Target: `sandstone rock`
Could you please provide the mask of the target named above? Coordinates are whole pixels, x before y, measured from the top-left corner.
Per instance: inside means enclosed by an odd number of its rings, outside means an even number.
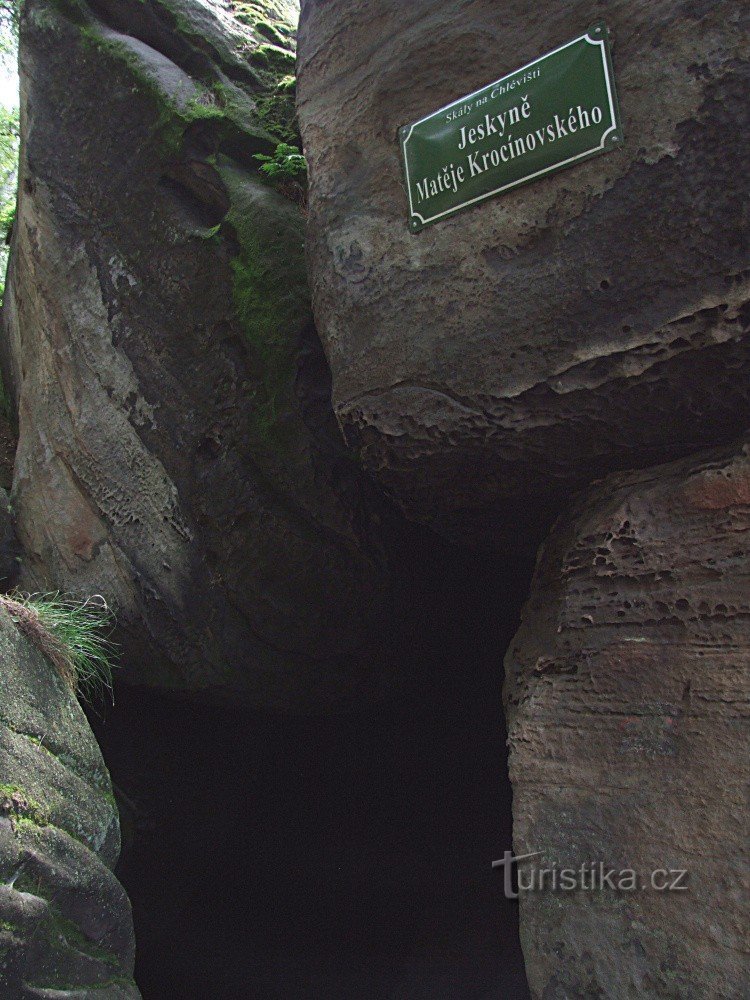
[[[51,664],[22,636],[5,609],[0,609],[0,894],[0,994],[8,1000],[75,996],[79,1000],[124,1000],[141,996],[133,983],[134,943],[128,898],[112,872],[120,847],[119,823],[109,776],[85,717],[72,692],[56,674]]]
[[[347,439],[412,517],[430,520],[448,532],[490,535],[505,527],[492,511],[515,504],[520,518],[547,498],[613,470],[645,466],[731,439],[749,423],[748,243],[742,221],[747,192],[744,145],[747,126],[748,53],[741,9],[736,3],[620,2],[598,7],[571,0],[545,8],[519,0],[507,3],[377,0],[364,6],[345,0],[303,0],[300,26],[298,110],[310,168],[309,257],[317,322],[332,369],[334,407]],[[491,82],[579,35],[602,13],[610,30],[626,140],[623,148],[485,202],[414,235],[409,232],[397,129]]]
[[[750,568],[747,551],[750,503],[750,447],[746,444],[641,472],[613,476],[584,496],[574,514],[559,524],[541,553],[523,623],[505,663],[516,854],[542,852],[533,865],[575,868],[592,861],[647,876],[655,869],[688,870],[686,892],[629,891],[521,893],[521,937],[534,998],[646,996],[684,1000],[745,996],[749,921],[746,859],[748,816],[747,786],[750,623]]]
[[[263,706],[315,707],[374,694],[384,673],[371,668],[388,587],[379,554],[367,541],[371,520],[361,476],[347,457],[330,409],[328,373],[314,333],[306,284],[301,210],[262,181],[253,154],[268,153],[293,130],[294,2],[228,3],[217,0],[27,0],[21,18],[22,149],[19,203],[5,310],[5,376],[18,408],[20,434],[14,487],[21,539],[26,550],[22,587],[102,594],[119,609],[125,680],[176,688],[232,690]]]

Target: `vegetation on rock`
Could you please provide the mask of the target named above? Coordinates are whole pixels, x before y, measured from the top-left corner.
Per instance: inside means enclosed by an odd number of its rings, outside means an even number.
[[[279,192],[302,204],[305,200],[305,180],[307,172],[307,164],[304,156],[298,147],[285,143],[281,143],[277,146],[273,157],[265,154],[255,154],[253,158],[261,163],[260,172],[269,179]]]
[[[89,697],[103,690],[111,690],[116,648],[108,637],[112,626],[113,616],[102,597],[93,597],[83,602],[57,594],[29,595],[15,593],[7,596],[0,596],[0,605],[4,606],[20,630],[52,663],[60,676],[73,690]]]
[[[0,815],[9,816],[14,826],[24,822],[39,826],[46,826],[49,821],[48,811],[38,803],[21,788],[16,785],[8,784],[0,784]]]
[[[20,617],[4,601],[0,609],[0,843],[0,997],[69,995],[137,1000],[140,995],[133,981],[134,947],[130,905],[113,872],[120,850],[120,832],[110,778],[85,716],[69,687],[58,680],[37,645],[11,619]],[[117,983],[116,991],[109,990],[108,983]]]

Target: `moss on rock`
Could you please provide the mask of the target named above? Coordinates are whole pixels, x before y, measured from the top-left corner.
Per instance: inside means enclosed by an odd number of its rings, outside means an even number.
[[[23,822],[38,826],[46,826],[49,822],[49,812],[21,788],[16,785],[8,784],[1,784],[0,789],[0,815],[8,816],[16,829]]]
[[[228,192],[231,205],[225,221],[239,247],[239,253],[232,259],[233,295],[237,315],[249,345],[263,373],[259,389],[252,404],[259,442],[289,448],[299,429],[289,419],[289,405],[295,377],[298,337],[309,320],[310,306],[304,265],[304,225],[298,209],[259,180],[236,168],[228,161],[218,163],[218,170]]]
[[[138,1000],[139,994],[132,978],[134,950],[130,910],[125,893],[111,872],[119,851],[119,832],[108,773],[82,710],[70,690],[50,668],[42,653],[17,629],[6,610],[0,609],[0,772],[5,780],[0,786],[0,882],[5,885],[0,897],[0,997],[21,996],[38,987],[46,997],[51,989],[70,988],[78,997],[117,980],[118,994],[102,994],[129,1000]]]
[[[53,7],[78,26],[83,46],[127,72],[137,90],[156,104],[159,110],[154,126],[168,155],[179,155],[186,132],[198,123],[209,122],[214,126],[217,148],[227,144],[247,143],[251,151],[270,151],[279,141],[300,143],[296,124],[293,29],[286,3],[252,5],[253,15],[249,15],[250,4],[236,11],[238,29],[251,29],[236,38],[234,47],[229,46],[223,36],[218,40],[201,32],[202,22],[194,19],[196,10],[180,0],[158,0],[159,5],[168,10],[185,53],[182,63],[187,66],[203,65],[203,71],[199,75],[185,73],[180,86],[170,90],[165,84],[159,54],[126,35],[114,31],[97,20],[82,0],[47,0]],[[279,18],[273,23],[259,19],[259,11],[269,11]],[[207,46],[216,50],[217,62],[206,60],[204,50]],[[246,84],[240,85],[234,80],[241,71],[248,77]]]

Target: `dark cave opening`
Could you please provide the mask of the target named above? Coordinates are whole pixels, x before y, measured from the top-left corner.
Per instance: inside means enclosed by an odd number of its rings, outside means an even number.
[[[518,934],[517,903],[504,899],[501,879],[490,863],[511,846],[512,807],[502,708],[502,657],[515,630],[533,569],[534,547],[511,553],[480,554],[443,545],[430,536],[405,555],[419,578],[411,581],[415,610],[393,644],[414,682],[393,704],[341,717],[283,717],[138,689],[118,688],[115,706],[91,718],[115,784],[135,809],[125,809],[123,857],[117,872],[132,900],[137,944],[136,978],[146,1000],[178,996],[183,1000],[302,1000],[325,997],[358,1000],[487,1000],[528,998]],[[428,641],[413,642],[414,618],[421,619]]]

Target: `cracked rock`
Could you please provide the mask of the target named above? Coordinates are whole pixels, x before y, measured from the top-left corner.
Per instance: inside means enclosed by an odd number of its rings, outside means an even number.
[[[748,59],[741,7],[729,0],[716,3],[638,2],[606,6],[625,135],[623,148],[502,194],[411,235],[397,130],[524,65],[583,33],[593,19],[591,8],[570,0],[549,5],[542,19],[528,2],[452,4],[431,0],[408,4],[387,0],[357,6],[348,0],[304,0],[300,27],[299,113],[310,169],[309,257],[316,319],[332,369],[334,409],[347,439],[408,514],[453,535],[496,539],[535,509],[613,470],[640,467],[677,457],[741,434],[750,419],[749,264],[745,209]]]

